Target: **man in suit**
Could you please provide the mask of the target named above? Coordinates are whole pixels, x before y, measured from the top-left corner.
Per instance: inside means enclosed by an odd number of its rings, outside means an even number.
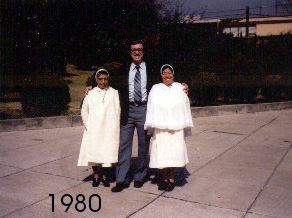
[[[118,89],[120,94],[121,104],[121,127],[120,136],[119,159],[118,165],[116,169],[116,186],[112,188],[112,192],[119,192],[128,187],[130,183],[129,173],[132,153],[132,142],[135,128],[137,129],[138,139],[138,156],[137,163],[133,177],[134,177],[134,187],[139,188],[143,186],[147,174],[148,164],[149,138],[145,132],[144,127],[147,105],[147,95],[151,87],[149,80],[150,75],[153,73],[153,69],[147,62],[147,64],[143,61],[144,53],[144,45],[139,41],[133,41],[130,47],[130,55],[132,60],[130,63],[124,64],[121,73],[124,78],[123,81],[119,82],[120,86]]]

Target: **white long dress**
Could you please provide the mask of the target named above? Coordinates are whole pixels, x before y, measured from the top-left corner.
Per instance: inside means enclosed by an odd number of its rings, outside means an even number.
[[[152,141],[150,148],[150,159],[149,168],[158,168],[160,169],[170,167],[184,167],[189,162],[185,140],[185,136],[190,135],[190,129],[193,125],[189,100],[187,96],[183,91],[183,86],[179,83],[174,82],[170,87],[162,83],[154,85],[149,93],[145,126],[145,130],[154,131]]]
[[[97,163],[105,167],[109,167],[113,163],[118,162],[118,154],[120,130],[120,105],[118,91],[110,87],[106,91],[96,87],[88,93],[83,102],[81,113],[83,123],[85,127],[78,160],[78,166],[86,166],[93,165]]]

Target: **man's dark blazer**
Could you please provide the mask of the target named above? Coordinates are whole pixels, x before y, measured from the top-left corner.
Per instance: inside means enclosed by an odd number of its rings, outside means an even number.
[[[121,106],[121,125],[125,125],[128,119],[129,105],[129,71],[131,63],[132,62],[127,62],[121,66],[118,70],[111,72],[110,73],[110,80],[109,85],[115,89],[119,91],[120,102]],[[153,85],[159,83],[160,73],[154,65],[149,64],[145,61],[146,65],[147,77],[147,92],[148,94],[150,90]],[[97,85],[95,81],[95,73],[87,83],[87,86],[91,86],[96,87]]]

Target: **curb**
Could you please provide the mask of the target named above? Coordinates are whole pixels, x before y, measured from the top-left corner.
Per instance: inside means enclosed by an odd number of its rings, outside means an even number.
[[[82,125],[82,120],[80,115],[76,115],[72,116],[68,116],[46,117],[28,118],[22,119],[14,119],[0,120],[0,132],[18,131],[25,130],[47,129],[56,128],[73,127]],[[288,101],[286,102],[265,103],[255,104],[248,104],[226,105],[218,106],[196,107],[191,107],[192,117],[196,118],[199,117],[216,116],[234,114],[239,114],[260,112],[272,110],[292,109],[292,101]]]
[[[82,121],[81,116],[75,115],[73,116],[67,116],[45,117],[29,118],[19,119],[13,119],[1,120],[0,123],[0,132],[16,131],[27,130],[46,129],[57,128],[71,127],[78,126],[82,125]]]
[[[197,117],[216,116],[234,114],[254,113],[259,112],[274,110],[292,109],[292,101],[288,101],[286,102],[262,103],[256,104],[245,104],[227,105],[217,106],[197,107],[192,107],[192,117],[196,118]]]

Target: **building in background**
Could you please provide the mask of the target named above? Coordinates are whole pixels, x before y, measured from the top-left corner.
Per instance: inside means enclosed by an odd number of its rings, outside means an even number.
[[[257,36],[257,37],[278,36],[276,35],[292,34],[292,16],[285,16],[283,17],[268,17],[250,18],[248,24],[248,37]],[[238,19],[240,20],[233,21],[229,23],[227,27],[224,27],[223,32],[224,33],[232,33],[234,37],[246,37],[246,29],[247,23],[246,19]]]
[[[217,28],[217,33],[231,34],[235,37],[246,37],[247,27],[248,25],[248,37],[255,37],[253,36],[262,37],[275,36],[287,34],[292,34],[292,16],[270,17],[256,17],[250,18],[247,23],[247,19],[243,18],[225,19],[203,19],[199,16],[192,16],[188,15],[183,18],[182,23],[191,23],[195,25],[206,26]]]

